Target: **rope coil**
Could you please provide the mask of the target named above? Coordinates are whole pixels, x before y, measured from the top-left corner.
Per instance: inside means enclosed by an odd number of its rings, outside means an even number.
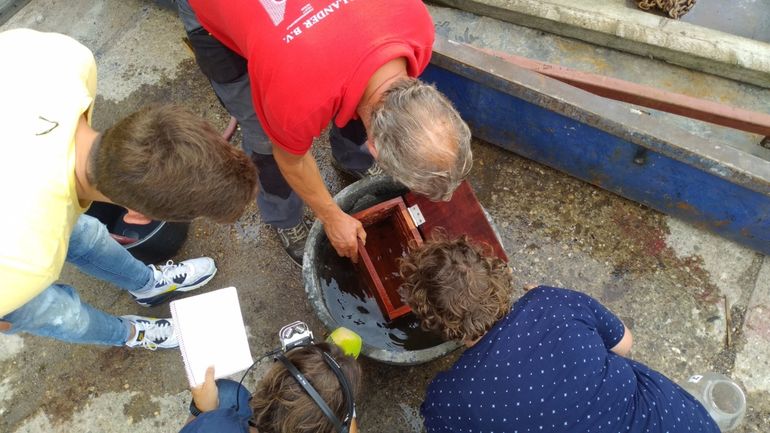
[[[654,8],[660,9],[674,19],[678,19],[689,11],[695,4],[697,0],[636,0],[637,4],[640,9],[647,10]]]

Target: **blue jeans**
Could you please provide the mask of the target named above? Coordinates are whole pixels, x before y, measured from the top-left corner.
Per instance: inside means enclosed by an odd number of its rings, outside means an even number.
[[[26,332],[32,334],[75,343],[121,346],[125,344],[130,334],[131,324],[120,318],[98,310],[82,301],[73,287],[63,284],[53,284],[27,303],[1,319],[12,324],[8,333]],[[152,269],[136,259],[124,248],[111,238],[105,226],[95,218],[82,214],[77,221],[71,234],[66,260],[84,272],[95,277],[112,283],[122,289],[140,293],[153,288],[154,278]]]

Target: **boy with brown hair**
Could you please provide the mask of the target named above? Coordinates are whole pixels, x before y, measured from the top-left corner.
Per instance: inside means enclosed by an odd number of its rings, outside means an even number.
[[[231,380],[214,380],[214,367],[207,369],[205,384],[192,390],[195,413],[180,433],[340,433],[315,402],[281,362],[275,362],[259,382],[253,396],[241,385]],[[340,381],[324,359],[324,352],[333,358],[346,378],[354,398],[359,394],[361,383],[361,370],[354,357],[346,355],[336,344],[322,343],[295,348],[287,352],[285,356],[312,385],[339,421],[347,416],[347,405]],[[357,428],[353,417],[349,432],[356,433]]]
[[[0,51],[9,66],[0,69],[0,114],[5,155],[0,160],[0,201],[7,206],[0,216],[0,331],[30,333],[76,343],[139,346],[151,349],[177,347],[171,320],[134,316],[114,317],[82,302],[73,287],[55,283],[66,260],[88,274],[106,280],[129,292],[140,305],[151,306],[165,301],[177,293],[195,289],[207,283],[217,271],[212,259],[205,257],[157,267],[142,264],[110,237],[103,223],[83,213],[93,201],[114,203],[129,209],[123,221],[139,225],[154,219],[186,221],[201,215],[225,223],[236,219],[256,193],[256,173],[248,157],[225,142],[210,124],[182,108],[171,106],[150,107],[130,115],[101,134],[90,127],[96,88],[96,66],[92,53],[72,38],[58,34],[19,29],[0,32]]]
[[[684,432],[718,433],[719,429],[700,403],[666,377],[642,364],[627,358],[632,342],[631,334],[617,317],[595,299],[575,291],[539,285],[513,303],[510,271],[500,259],[489,257],[465,238],[427,242],[404,259],[401,267],[406,301],[421,320],[424,327],[451,339],[461,340],[468,348],[450,370],[439,374],[430,384],[421,409],[427,433],[474,432],[547,432],[641,433]]]

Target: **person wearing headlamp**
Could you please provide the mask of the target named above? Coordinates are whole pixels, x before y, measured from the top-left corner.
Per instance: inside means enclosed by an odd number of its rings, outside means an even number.
[[[356,359],[361,350],[361,338],[343,327],[332,332],[327,342],[304,344],[283,351],[277,350],[268,354],[276,361],[259,381],[253,394],[237,382],[226,379],[214,380],[215,369],[211,366],[206,373],[206,379],[202,385],[192,389],[193,400],[190,406],[192,417],[179,433],[357,433],[354,401],[360,390],[362,374]],[[310,391],[302,384],[303,379],[314,390]]]

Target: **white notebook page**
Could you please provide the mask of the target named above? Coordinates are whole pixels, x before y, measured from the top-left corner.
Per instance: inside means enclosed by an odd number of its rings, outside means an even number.
[[[216,378],[224,377],[248,368],[253,362],[249,347],[236,290],[233,286],[174,301],[170,305],[176,335],[178,339],[190,386],[194,387],[204,382],[206,369],[214,364]]]

